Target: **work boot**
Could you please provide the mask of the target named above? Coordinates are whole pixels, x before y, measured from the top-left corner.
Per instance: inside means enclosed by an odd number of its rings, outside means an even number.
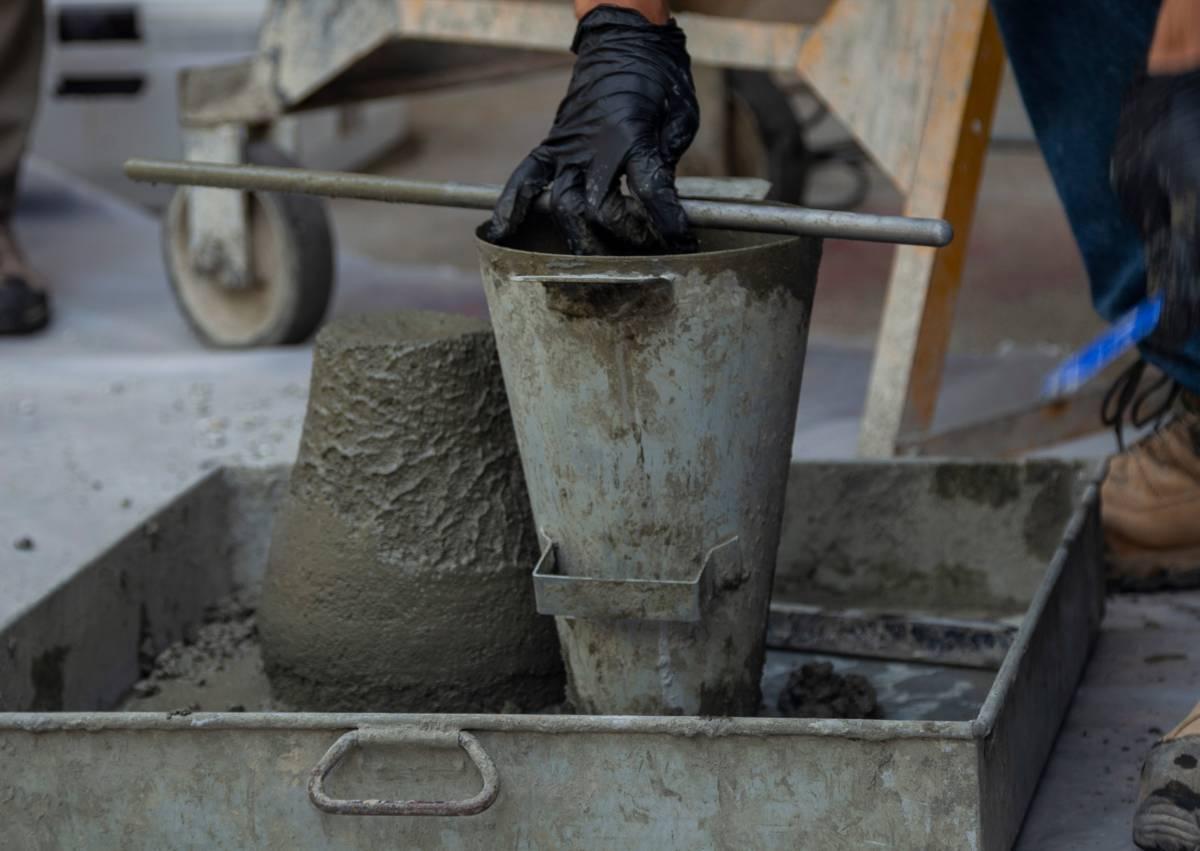
[[[0,335],[13,335],[33,333],[45,327],[49,320],[49,304],[47,294],[30,269],[11,232],[10,224],[6,221],[0,221]]]
[[[1142,591],[1200,586],[1200,398],[1176,389],[1165,400],[1171,408],[1170,419],[1142,440],[1111,458],[1101,492],[1101,506],[1110,583],[1124,590]],[[1140,369],[1132,378],[1134,390],[1141,376]],[[1141,426],[1145,419],[1134,416],[1133,421]]]
[[[1141,776],[1138,805],[1133,822],[1133,838],[1136,845],[1144,851],[1200,851],[1200,704],[1183,721],[1152,748],[1144,763]]]

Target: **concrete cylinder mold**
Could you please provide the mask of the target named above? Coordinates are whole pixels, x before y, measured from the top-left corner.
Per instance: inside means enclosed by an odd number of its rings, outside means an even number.
[[[527,565],[537,556],[537,543],[494,343],[486,322],[472,318],[414,311],[344,319],[325,327],[317,341],[310,398],[297,462],[274,528],[259,617],[265,663],[276,697],[300,709],[411,712],[529,711],[562,701],[563,668],[551,620],[537,614]]]
[[[483,279],[543,552],[533,574],[540,613],[556,615],[572,701],[580,712],[607,714],[753,715],[758,711],[766,618],[776,556],[813,292],[822,246],[818,239],[702,231],[699,254],[647,257],[573,257],[552,243],[502,247],[480,240]]]

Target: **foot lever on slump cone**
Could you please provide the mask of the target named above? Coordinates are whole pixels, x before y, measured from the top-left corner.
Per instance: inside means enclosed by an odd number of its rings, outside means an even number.
[[[688,580],[621,579],[568,576],[559,573],[557,545],[543,533],[543,553],[533,573],[537,609],[540,614],[571,618],[611,619],[698,623],[709,599],[723,587],[740,585],[745,580],[739,538],[734,537],[709,550],[696,574]]]

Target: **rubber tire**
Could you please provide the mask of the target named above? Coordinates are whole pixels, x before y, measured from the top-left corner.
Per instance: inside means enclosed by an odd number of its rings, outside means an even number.
[[[789,97],[765,71],[727,70],[726,77],[728,90],[736,105],[745,107],[755,126],[756,135],[762,147],[760,154],[765,160],[765,174],[737,175],[767,178],[773,184],[769,199],[801,205],[804,201],[812,156],[805,140],[804,127],[795,112]],[[734,109],[731,114],[736,121],[739,110]],[[734,152],[734,161],[742,159]]]
[[[320,198],[295,194],[250,193],[250,218],[256,223],[261,215],[269,228],[274,254],[274,271],[266,286],[277,288],[278,303],[269,308],[262,322],[236,330],[189,295],[189,288],[216,288],[217,293],[230,292],[229,298],[216,302],[227,316],[240,310],[234,301],[243,291],[222,291],[217,283],[201,281],[192,266],[186,240],[187,190],[181,189],[174,195],[165,215],[162,239],[165,263],[171,288],[183,315],[197,336],[210,346],[222,348],[250,348],[301,343],[310,338],[323,322],[334,291],[335,271],[335,247],[326,206]],[[254,142],[246,148],[247,162],[258,165],[293,167],[297,164],[271,144]],[[261,252],[269,249],[251,234],[251,251],[255,268],[260,265]]]

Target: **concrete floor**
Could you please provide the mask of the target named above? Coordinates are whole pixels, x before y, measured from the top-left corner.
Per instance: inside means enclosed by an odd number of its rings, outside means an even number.
[[[35,165],[21,200],[17,227],[33,261],[55,285],[58,320],[50,332],[35,339],[0,341],[0,626],[70,576],[73,571],[205,471],[220,463],[269,464],[295,457],[312,354],[308,347],[236,353],[211,353],[192,340],[169,295],[158,255],[157,222],[146,214]],[[1114,599],[1104,631],[1030,815],[1020,849],[1128,849],[1128,821],[1142,754],[1157,733],[1174,725],[1200,694],[1200,658],[1188,651],[1200,626],[1200,594]],[[1085,340],[1095,327],[1083,296],[1082,277],[1040,166],[1027,151],[993,156],[960,323],[939,417],[944,424],[1030,398],[1058,349]],[[408,307],[482,312],[466,229],[479,214],[410,212],[338,204],[337,224],[343,248],[335,314]],[[865,347],[878,316],[882,259],[861,246],[831,245],[822,279],[795,445],[796,457],[848,457],[853,451],[871,353]],[[452,101],[441,109],[418,105],[415,121],[427,142],[425,159],[394,160],[387,170],[431,177],[498,180],[538,127],[519,122],[488,132],[491,157],[478,157],[478,136],[454,135],[458,111]],[[1101,437],[1069,447],[1070,454],[1095,457],[1109,451],[1111,440]],[[549,98],[562,81],[533,81]],[[23,537],[33,540],[32,551],[12,546]]]

